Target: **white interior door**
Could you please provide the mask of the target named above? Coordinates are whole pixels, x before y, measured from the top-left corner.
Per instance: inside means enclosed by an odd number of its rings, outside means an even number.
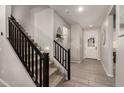
[[[98,32],[96,31],[85,31],[84,34],[84,48],[85,54],[85,58],[89,58],[98,59]]]

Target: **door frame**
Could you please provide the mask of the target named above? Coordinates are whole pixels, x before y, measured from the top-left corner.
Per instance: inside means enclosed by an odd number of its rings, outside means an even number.
[[[100,33],[100,28],[96,27],[94,28],[88,28],[84,30],[83,35],[83,59],[89,58],[89,57],[87,57],[85,53],[87,52],[85,52],[86,48],[85,50],[85,43],[84,45],[85,41],[85,32],[88,31],[97,31],[98,35],[98,39],[97,50],[97,57],[95,58],[90,58],[91,59],[101,60],[100,57],[100,35],[99,31]]]

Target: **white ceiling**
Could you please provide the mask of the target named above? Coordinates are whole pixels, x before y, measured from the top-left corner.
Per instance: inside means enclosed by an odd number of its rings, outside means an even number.
[[[106,15],[110,6],[111,5],[79,5],[81,6],[77,5],[51,5],[53,6],[49,6],[51,7],[60,15],[70,24],[79,23],[82,27],[86,28],[90,26],[88,25],[94,25],[92,26],[96,27],[100,26],[105,18]],[[80,12],[77,11],[80,6],[84,8],[84,11]],[[69,10],[69,13],[68,14],[64,11],[67,9]]]

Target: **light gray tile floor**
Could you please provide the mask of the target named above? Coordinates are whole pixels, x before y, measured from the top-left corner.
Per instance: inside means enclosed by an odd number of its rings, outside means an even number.
[[[61,83],[60,87],[114,87],[115,83],[114,78],[108,77],[105,72],[100,61],[95,60],[91,59],[87,59],[82,62],[80,63],[71,63],[71,80],[69,81],[65,81],[62,85]]]

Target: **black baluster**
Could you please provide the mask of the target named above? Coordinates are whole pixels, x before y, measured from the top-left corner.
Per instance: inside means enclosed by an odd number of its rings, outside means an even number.
[[[17,44],[16,37],[16,26],[14,24],[15,28],[14,27],[15,32],[14,30],[15,36],[15,49],[17,52],[16,42]]]
[[[25,63],[26,67],[28,67],[27,60],[27,39],[25,39]]]
[[[58,50],[58,55],[57,53],[58,57],[58,62],[59,60],[59,45],[57,46],[58,48],[57,52]]]
[[[63,54],[62,59],[63,63],[62,61],[62,65],[64,65],[64,48],[62,54]]]
[[[24,36],[22,34],[22,57],[24,63]]]
[[[35,66],[35,70],[36,80],[35,80],[37,84],[38,76],[38,56],[36,52],[35,54],[35,62],[36,60],[35,64],[36,62]]]
[[[58,45],[56,43],[56,59],[58,59]]]
[[[40,56],[40,88],[42,85],[42,53]]]
[[[10,19],[9,22],[9,34],[8,38],[9,36],[9,40],[11,43],[11,39],[10,28]]]
[[[17,53],[19,56],[19,33],[17,28]]]
[[[11,43],[13,47],[13,25],[11,21]]]
[[[56,57],[56,43],[54,41],[55,47],[55,59]]]
[[[15,36],[14,31],[14,23],[13,26],[13,45],[15,49],[15,37],[14,34]]]
[[[30,72],[30,44],[28,42],[28,68]]]
[[[24,55],[23,60],[24,58],[24,65],[25,63],[25,52],[26,54],[25,49],[25,37],[24,35],[23,42],[23,47]]]
[[[65,50],[65,70],[66,68],[67,70],[67,65],[66,67],[67,61],[67,55],[66,54],[67,54]]]
[[[12,29],[10,20],[9,19],[10,27],[9,27],[10,29],[9,33],[10,31],[10,42],[12,45],[12,33],[11,35],[12,31],[11,29]]]
[[[38,69],[37,76],[38,80],[37,78],[38,86],[40,86],[40,54],[38,52],[38,59],[37,67]]]
[[[9,28],[10,32],[9,30],[10,34],[10,37],[9,35],[10,39],[10,43],[12,44],[12,36],[11,32],[12,34],[11,27],[12,29],[11,24],[10,20],[9,19],[10,26],[9,24]]]
[[[32,46],[32,78],[34,75],[34,50]]]
[[[60,62],[62,65],[61,60],[61,46],[60,49]]]
[[[13,26],[13,22],[12,25],[12,38],[13,48],[14,46],[14,33]]]
[[[23,39],[23,34],[21,32],[21,48],[20,46],[21,50],[21,58],[23,61],[23,54],[22,47],[23,49],[22,43],[23,45],[22,37]]]
[[[15,49],[15,35],[14,24],[13,25],[13,45]]]
[[[68,49],[68,80],[70,80],[70,75],[71,77],[70,72],[70,49]]]
[[[19,55],[21,59],[21,32],[19,32]]]
[[[11,28],[12,38],[12,43],[11,41],[13,48],[14,46],[13,39],[14,41],[13,36],[13,23],[11,26],[12,30]]]

